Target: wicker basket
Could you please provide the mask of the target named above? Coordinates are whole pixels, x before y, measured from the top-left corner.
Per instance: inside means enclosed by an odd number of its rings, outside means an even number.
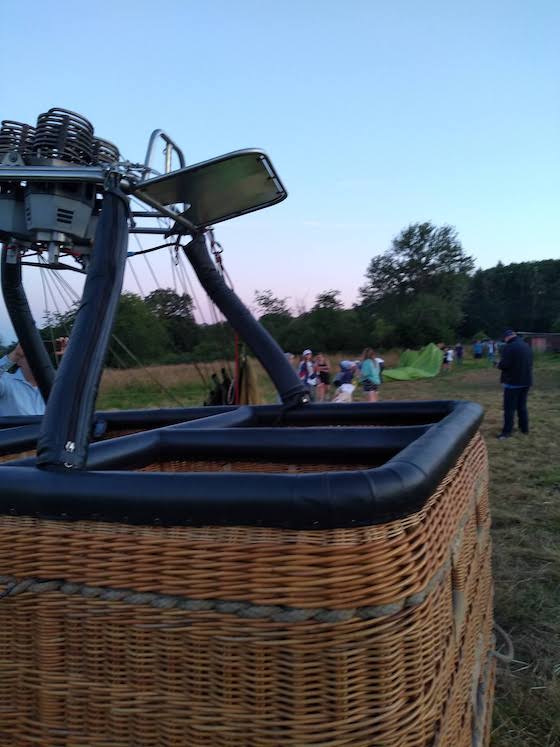
[[[307,747],[389,747],[488,745],[493,690],[492,601],[486,450],[482,438],[477,434],[421,510],[398,521],[356,528],[304,531],[242,526],[167,527],[9,516],[0,517],[0,572],[6,593],[0,604],[0,741],[3,747],[202,747]],[[196,464],[152,464],[151,469],[186,469]],[[206,469],[235,469],[222,463],[204,465]],[[261,468],[279,471],[290,466],[269,464]]]

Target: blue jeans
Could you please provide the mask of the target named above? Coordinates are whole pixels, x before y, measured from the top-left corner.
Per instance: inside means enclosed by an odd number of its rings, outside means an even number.
[[[502,433],[505,435],[511,435],[513,429],[515,413],[517,412],[518,417],[519,429],[526,434],[529,432],[529,428],[527,402],[529,387],[511,388],[504,387],[503,396],[504,423]]]

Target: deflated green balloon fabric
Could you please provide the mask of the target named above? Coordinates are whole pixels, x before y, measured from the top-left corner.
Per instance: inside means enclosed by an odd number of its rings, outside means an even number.
[[[418,351],[410,350],[406,350],[401,354],[399,362],[399,367],[391,369],[385,369],[383,372],[384,379],[399,380],[411,380],[435,377],[440,371],[443,358],[443,353],[435,344],[431,343]]]

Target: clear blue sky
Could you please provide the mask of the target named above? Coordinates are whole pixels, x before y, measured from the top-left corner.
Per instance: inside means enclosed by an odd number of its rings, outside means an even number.
[[[392,237],[411,221],[427,220],[454,225],[479,266],[558,257],[560,74],[560,4],[554,0],[477,0],[467,3],[439,0],[379,2],[375,0],[285,0],[276,3],[241,0],[180,1],[100,0],[90,3],[30,0],[24,4],[2,3],[0,23],[0,75],[2,90],[0,118],[34,122],[38,113],[58,105],[87,115],[99,136],[113,140],[130,160],[142,160],[150,130],[161,127],[177,138],[191,163],[243,147],[260,146],[269,153],[290,194],[279,206],[217,226],[217,235],[226,250],[225,259],[239,294],[251,304],[254,289],[271,288],[276,295],[290,297],[292,303],[311,305],[318,291],[339,288],[347,304],[355,300],[370,258],[388,248]],[[39,279],[29,269],[25,280],[38,317],[43,306]],[[167,256],[154,260],[160,283],[170,284]],[[10,339],[11,332],[3,305],[0,309],[0,336]],[[137,264],[146,292],[155,287],[145,265]],[[127,274],[127,288],[138,290]]]

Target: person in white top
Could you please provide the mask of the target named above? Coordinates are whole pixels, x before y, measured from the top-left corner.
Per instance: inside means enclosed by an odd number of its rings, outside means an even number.
[[[0,416],[25,416],[42,415],[45,410],[45,403],[37,385],[35,378],[19,342],[10,353],[0,359]],[[63,355],[68,343],[68,337],[57,338],[57,348],[55,354],[58,358]],[[9,369],[15,366],[19,367],[16,372],[12,374],[8,373]]]
[[[45,404],[25,355],[19,343],[9,354],[0,359],[0,416],[35,415],[43,415],[45,408]],[[19,368],[12,374],[6,372],[15,365]]]
[[[316,396],[315,389],[318,382],[318,379],[312,352],[311,349],[305,349],[302,354],[302,357],[299,365],[298,372],[299,377],[306,389],[312,401],[314,401]]]

